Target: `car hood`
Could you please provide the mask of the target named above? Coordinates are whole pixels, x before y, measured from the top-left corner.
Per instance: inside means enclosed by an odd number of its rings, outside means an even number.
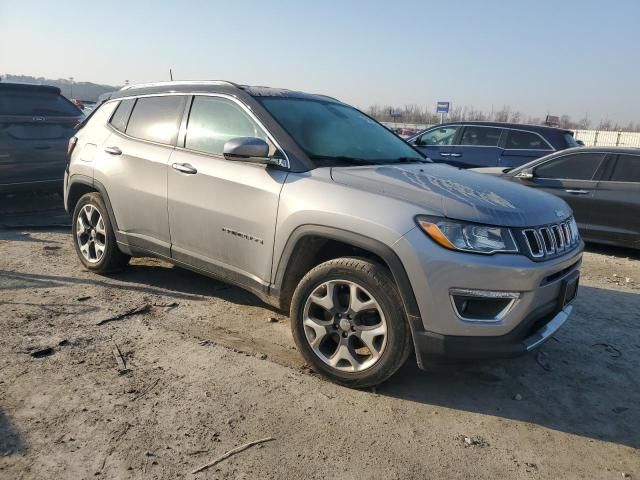
[[[453,219],[494,225],[520,227],[540,225],[557,222],[571,215],[570,207],[560,198],[497,177],[466,171],[443,164],[425,164],[382,165],[357,167],[336,167],[331,170],[332,179],[337,183],[412,203],[424,210],[424,214],[440,215]]]

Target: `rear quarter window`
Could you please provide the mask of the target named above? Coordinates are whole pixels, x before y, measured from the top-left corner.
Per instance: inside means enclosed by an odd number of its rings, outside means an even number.
[[[618,156],[614,171],[611,179],[612,181],[640,183],[640,156],[632,155],[623,155]]]
[[[135,103],[135,99],[126,99],[121,101],[120,101],[111,119],[110,124],[116,129],[122,132],[126,131],[127,126],[133,107]]]
[[[82,112],[72,103],[60,94],[49,92],[45,92],[22,90],[9,90],[0,90],[0,115],[25,116],[48,116],[52,117],[57,116],[81,116]]]
[[[563,138],[567,148],[571,148],[579,146],[579,145],[574,137],[575,136],[571,133],[567,132],[563,134]]]

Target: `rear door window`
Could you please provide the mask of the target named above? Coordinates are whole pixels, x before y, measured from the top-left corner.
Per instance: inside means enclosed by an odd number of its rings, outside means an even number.
[[[458,126],[449,126],[445,127],[437,128],[424,133],[418,137],[416,144],[422,146],[427,146],[431,145],[438,146],[443,146],[452,145],[453,140],[459,128]]]
[[[503,129],[491,127],[467,126],[464,130],[460,144],[466,146],[497,146],[499,142]]]
[[[505,149],[528,150],[534,149],[537,150],[551,150],[547,142],[538,134],[531,132],[515,130],[508,130],[505,146]]]
[[[185,98],[183,95],[143,97],[137,99],[126,128],[126,133],[131,136],[141,139],[169,145],[175,144],[177,137],[180,123],[184,112]]]
[[[632,155],[623,155],[618,156],[614,171],[612,176],[611,181],[640,183],[640,156]]]
[[[540,178],[557,179],[588,180],[592,180],[605,157],[605,154],[599,153],[579,153],[581,154],[566,155],[543,164],[535,169],[535,176]]]
[[[132,110],[135,103],[135,99],[125,99],[120,102],[115,111],[111,119],[110,124],[116,129],[122,132],[126,131],[127,124]]]
[[[79,116],[83,114],[75,105],[61,95],[53,92],[38,91],[4,89],[0,91],[0,115],[23,116],[42,116],[46,117],[65,116]]]

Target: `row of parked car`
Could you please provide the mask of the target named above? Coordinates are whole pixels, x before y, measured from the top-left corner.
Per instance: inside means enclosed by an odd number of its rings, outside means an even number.
[[[435,126],[410,136],[406,141],[432,161],[501,177],[534,188],[545,190],[564,199],[573,209],[585,239],[596,242],[640,248],[640,153],[639,149],[604,147],[580,149],[571,131],[552,127],[490,122],[453,122]],[[60,189],[67,158],[67,144],[77,126],[86,116],[78,104],[66,99],[57,87],[9,83],[0,83],[0,193],[28,189]]]
[[[439,125],[417,133],[406,140],[433,161],[445,163],[462,168],[469,168],[477,172],[494,175],[554,194],[564,199],[572,207],[584,240],[640,249],[640,149],[619,147],[579,147],[571,131],[552,127],[490,122],[457,122]]]

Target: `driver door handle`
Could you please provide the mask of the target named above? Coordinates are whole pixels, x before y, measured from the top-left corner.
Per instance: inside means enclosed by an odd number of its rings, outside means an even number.
[[[588,190],[576,189],[566,189],[565,192],[570,194],[577,195],[584,195],[590,193]]]
[[[441,153],[438,155],[443,156],[450,156],[453,154],[449,153]]]
[[[188,163],[172,163],[172,168],[182,173],[189,174],[195,174],[197,173],[197,169],[190,164]]]
[[[105,147],[104,150],[107,153],[113,155],[121,155],[122,153],[121,149],[115,146],[111,146],[113,147]]]

